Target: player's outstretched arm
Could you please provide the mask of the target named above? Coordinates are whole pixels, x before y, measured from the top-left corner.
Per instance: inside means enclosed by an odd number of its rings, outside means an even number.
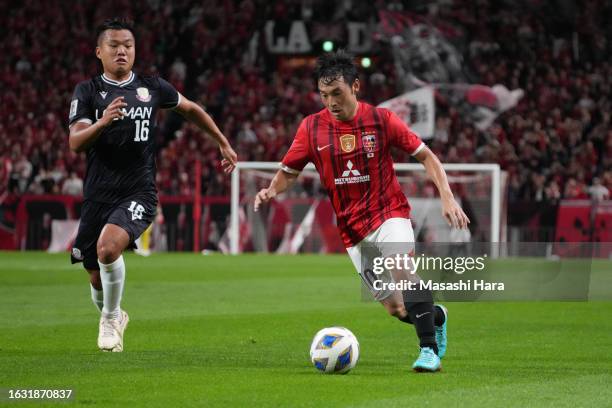
[[[466,228],[470,221],[464,212],[455,200],[453,194],[449,185],[446,173],[437,156],[426,146],[414,156],[417,160],[423,164],[429,177],[432,179],[438,190],[442,201],[443,215],[451,227],[462,228]]]
[[[123,109],[127,106],[123,96],[114,99],[104,111],[102,118],[93,124],[89,124],[84,122],[77,122],[70,126],[69,143],[70,149],[75,152],[81,152],[86,150],[96,141],[102,130],[111,124],[114,120],[123,118],[124,113]]]
[[[269,187],[262,189],[256,194],[254,204],[254,211],[257,212],[259,208],[262,203],[266,203],[275,197],[279,194],[285,191],[293,185],[298,176],[293,174],[288,173],[280,169],[276,174],[271,182]]]
[[[223,158],[222,163],[225,172],[228,173],[232,172],[236,165],[237,159],[237,155],[232,148],[229,142],[220,130],[212,118],[197,104],[181,95],[180,102],[173,110],[179,113],[186,119],[193,123],[213,138],[218,143],[221,154]]]

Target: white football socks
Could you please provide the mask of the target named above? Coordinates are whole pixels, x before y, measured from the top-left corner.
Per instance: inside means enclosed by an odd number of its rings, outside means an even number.
[[[91,292],[91,297],[94,304],[100,312],[102,311],[103,307],[103,290],[98,290],[95,288],[90,284]]]
[[[109,264],[104,264],[97,260],[100,267],[100,274],[103,290],[103,306],[102,313],[104,317],[109,318],[116,319],[120,318],[120,305],[125,279],[125,266],[122,254],[113,262]]]

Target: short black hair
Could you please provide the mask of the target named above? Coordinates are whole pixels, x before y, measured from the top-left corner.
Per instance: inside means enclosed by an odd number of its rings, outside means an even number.
[[[320,81],[327,85],[336,80],[340,79],[341,76],[350,87],[358,77],[358,73],[357,68],[353,61],[353,56],[349,53],[342,49],[335,52],[326,53],[320,56],[317,61],[315,72],[317,83]]]
[[[108,19],[98,26],[96,32],[96,40],[99,45],[101,38],[105,31],[110,30],[129,30],[135,38],[134,28],[132,21],[126,18],[117,18]]]

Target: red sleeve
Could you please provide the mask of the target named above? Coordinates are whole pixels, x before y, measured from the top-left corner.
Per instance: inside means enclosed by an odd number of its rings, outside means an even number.
[[[405,123],[392,111],[388,111],[388,121],[389,139],[392,146],[395,146],[403,150],[412,155],[414,155],[421,151],[425,146],[418,134],[411,130],[406,123]]]
[[[306,119],[304,119],[299,126],[292,144],[282,160],[281,165],[281,169],[286,172],[292,174],[299,174],[310,160],[308,141],[308,132],[306,128]]]

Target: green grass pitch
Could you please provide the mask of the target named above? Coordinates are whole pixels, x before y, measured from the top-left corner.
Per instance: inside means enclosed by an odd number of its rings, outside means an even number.
[[[124,353],[103,353],[96,350],[98,316],[91,302],[86,274],[79,266],[69,266],[67,254],[51,255],[40,253],[0,253],[0,388],[73,388],[76,396],[67,406],[185,407],[189,406],[250,407],[599,407],[612,406],[612,302],[490,302],[449,304],[449,346],[441,374],[417,374],[409,371],[418,351],[413,328],[388,317],[380,305],[361,301],[360,282],[347,256],[205,256],[190,254],[155,254],[148,259],[126,254],[127,278],[123,306],[132,318],[125,335]],[[361,343],[361,358],[356,368],[347,375],[322,375],[311,366],[308,354],[310,342],[317,330],[330,325],[344,325],[353,331]],[[5,402],[0,404],[20,406],[58,406],[57,402]]]

